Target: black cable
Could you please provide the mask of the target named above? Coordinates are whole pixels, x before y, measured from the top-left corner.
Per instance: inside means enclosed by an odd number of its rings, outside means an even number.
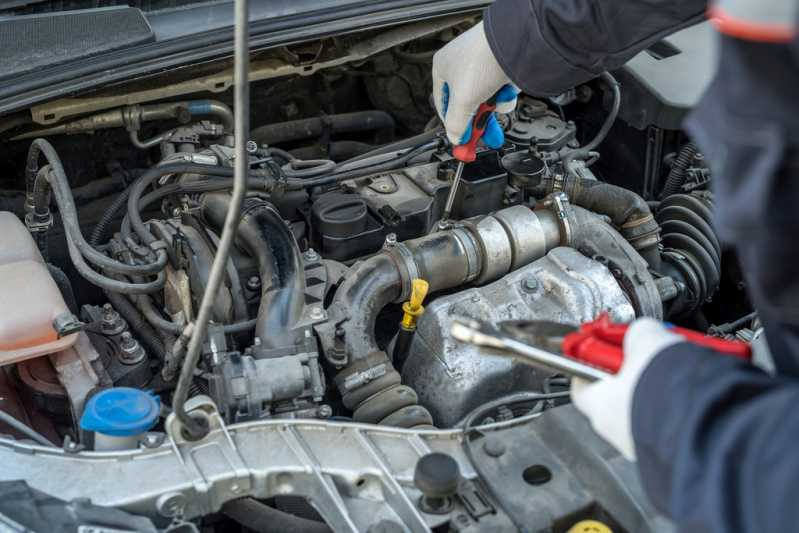
[[[570,166],[571,161],[578,159],[586,159],[590,157],[592,152],[604,141],[618,116],[621,103],[620,83],[609,72],[603,72],[599,77],[610,86],[612,93],[612,101],[611,108],[602,125],[596,135],[585,145],[569,152],[563,156],[562,161],[563,167],[567,172],[571,173]]]
[[[339,182],[397,169],[402,167],[410,160],[427,151],[438,148],[442,142],[438,139],[417,146],[398,157],[385,162],[376,163],[350,170],[343,171],[319,178],[314,178],[303,180],[299,180],[299,183],[289,183],[286,190],[296,190],[304,188],[309,188],[337,183]],[[338,167],[342,167],[345,164],[339,164]]]

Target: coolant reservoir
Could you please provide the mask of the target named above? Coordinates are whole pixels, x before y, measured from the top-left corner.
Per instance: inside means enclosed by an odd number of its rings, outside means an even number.
[[[40,254],[32,237],[20,220],[11,212],[0,212],[0,366],[63,350],[73,345],[78,337],[76,332],[59,339],[52,321],[58,316],[69,311],[58,288]]]

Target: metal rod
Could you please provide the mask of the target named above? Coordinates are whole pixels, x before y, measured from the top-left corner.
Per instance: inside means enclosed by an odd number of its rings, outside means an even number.
[[[465,165],[464,161],[459,161],[455,173],[442,215],[439,225],[439,229],[446,229],[449,225],[450,217],[457,192],[461,179]]]
[[[0,421],[6,424],[21,433],[38,443],[44,446],[52,447],[54,444],[41,434],[4,411],[0,410]]]
[[[234,76],[235,88],[234,97],[235,141],[234,180],[230,203],[217,249],[192,334],[189,341],[185,360],[181,370],[173,401],[173,410],[183,426],[186,438],[198,440],[204,437],[208,432],[208,427],[200,420],[192,418],[185,410],[185,405],[203,343],[205,339],[214,301],[226,270],[228,257],[240,219],[241,207],[247,191],[248,163],[248,154],[246,147],[249,136],[249,13],[248,0],[235,0],[235,39]]]

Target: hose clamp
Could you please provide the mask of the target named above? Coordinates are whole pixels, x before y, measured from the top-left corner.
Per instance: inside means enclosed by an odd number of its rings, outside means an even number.
[[[573,234],[568,214],[570,203],[567,195],[563,192],[556,192],[547,196],[543,202],[543,206],[550,210],[555,215],[560,231],[560,246],[570,246],[573,239]]]
[[[464,251],[467,261],[468,272],[467,277],[463,282],[469,282],[476,278],[480,273],[481,267],[480,262],[480,258],[478,254],[478,244],[470,231],[459,226],[452,229],[452,234],[460,244]]]
[[[412,280],[420,277],[419,270],[412,253],[405,244],[398,242],[393,244],[385,246],[384,250],[392,259],[400,272],[401,286],[401,292],[396,302],[403,302],[411,296]]]

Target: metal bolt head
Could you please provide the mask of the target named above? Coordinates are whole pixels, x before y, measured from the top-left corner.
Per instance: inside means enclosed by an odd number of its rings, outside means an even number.
[[[156,509],[162,516],[169,517],[177,516],[182,514],[188,501],[185,495],[175,492],[169,492],[171,493],[162,494],[156,501]]]
[[[316,413],[318,418],[323,419],[329,418],[332,414],[332,407],[326,404],[323,404],[317,407],[317,413]]]
[[[250,140],[246,142],[246,151],[251,154],[254,153],[258,150],[258,145],[254,140]]]
[[[313,248],[309,248],[305,253],[304,251],[304,256],[305,260],[311,262],[319,260],[320,256],[319,255]]]
[[[521,281],[522,289],[526,292],[532,292],[536,290],[538,286],[538,280],[534,277],[527,277]]]
[[[261,281],[259,277],[257,276],[251,276],[247,281],[247,288],[254,291],[258,290],[261,286]]]
[[[325,318],[325,312],[322,308],[318,306],[315,306],[311,308],[310,313],[309,315],[312,320],[320,320]]]
[[[157,448],[164,442],[165,438],[165,434],[161,433],[147,433],[144,437],[141,442],[144,447],[149,448]]]
[[[390,233],[386,235],[385,240],[385,246],[389,246],[390,247],[396,245],[398,241],[397,240],[397,235],[394,233]]]

